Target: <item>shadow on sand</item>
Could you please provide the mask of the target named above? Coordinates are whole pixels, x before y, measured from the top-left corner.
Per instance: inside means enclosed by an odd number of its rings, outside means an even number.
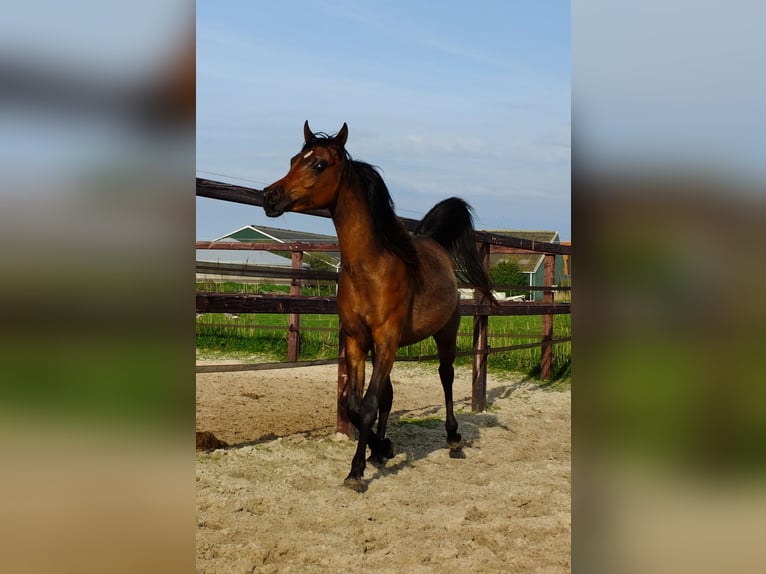
[[[392,412],[389,421],[387,436],[392,442],[396,457],[383,464],[377,463],[373,457],[369,459],[366,482],[389,476],[394,475],[436,452],[443,451],[451,459],[470,459],[470,452],[481,435],[482,429],[494,427],[499,427],[510,432],[515,432],[505,425],[500,423],[496,415],[489,412],[471,412],[471,396],[455,400],[454,404],[459,428],[463,441],[462,449],[454,452],[447,447],[444,423],[444,404],[432,405],[414,410]],[[526,378],[520,381],[496,386],[487,391],[487,404],[490,408],[497,400],[508,398],[517,390],[531,382],[532,378]]]
[[[444,451],[445,458],[462,459],[470,459],[470,452],[481,435],[482,429],[494,427],[499,427],[510,432],[515,432],[510,428],[501,424],[496,416],[490,412],[471,412],[471,396],[455,399],[454,405],[456,417],[462,437],[462,448],[458,450],[450,450],[446,442],[444,404],[435,404],[416,409],[392,411],[389,420],[387,437],[392,441],[395,457],[382,463],[373,458],[369,459],[364,481],[366,485],[375,480],[394,475],[436,452]],[[509,398],[515,391],[533,381],[530,377],[521,380],[493,386],[487,393],[487,404],[490,409],[498,400]],[[263,444],[279,438],[276,434],[268,433],[256,439],[229,445],[225,448],[232,449]],[[324,427],[307,429],[296,434],[319,437],[329,435],[331,430]]]

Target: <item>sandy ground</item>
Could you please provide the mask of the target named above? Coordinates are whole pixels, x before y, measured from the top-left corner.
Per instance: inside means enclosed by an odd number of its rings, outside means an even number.
[[[465,443],[464,458],[451,458],[445,442],[443,395],[435,367],[397,363],[393,371],[394,401],[388,433],[397,455],[380,468],[368,463],[365,478],[370,488],[361,494],[341,486],[351,464],[355,443],[335,435],[336,367],[330,366],[237,373],[197,374],[197,431],[208,431],[231,446],[197,455],[197,573],[324,572],[385,572],[400,573],[461,572],[524,572],[561,573],[570,571],[570,392],[543,390],[520,378],[488,377],[488,412],[470,412],[470,369],[457,369],[455,387],[456,412]]]

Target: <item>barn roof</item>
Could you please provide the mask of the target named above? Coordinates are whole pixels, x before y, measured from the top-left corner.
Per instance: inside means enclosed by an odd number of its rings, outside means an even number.
[[[235,240],[240,241],[260,241],[269,242],[273,241],[282,242],[305,242],[328,243],[337,243],[337,238],[333,236],[263,226],[247,225],[214,240],[215,241]]]
[[[486,232],[507,236],[515,237],[537,241],[555,243],[559,243],[559,235],[557,231],[535,230],[486,230]]]

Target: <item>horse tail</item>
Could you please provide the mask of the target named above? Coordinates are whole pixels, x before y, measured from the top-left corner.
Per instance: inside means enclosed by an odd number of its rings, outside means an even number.
[[[415,234],[430,237],[443,246],[450,255],[454,263],[458,278],[465,283],[476,289],[493,304],[498,304],[491,291],[490,279],[478,254],[474,237],[473,216],[473,211],[469,204],[460,198],[452,197],[437,203],[424,217],[415,228]]]

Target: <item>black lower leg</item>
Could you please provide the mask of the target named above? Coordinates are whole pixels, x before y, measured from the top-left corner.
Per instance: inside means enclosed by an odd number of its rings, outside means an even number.
[[[363,402],[359,420],[359,436],[349,475],[345,479],[344,484],[348,487],[358,491],[363,491],[366,487],[362,481],[363,476],[366,464],[365,457],[367,444],[371,442],[371,437],[376,435],[371,428],[375,420],[378,408],[378,401],[376,396],[368,391]]]
[[[346,409],[347,417],[358,431],[361,431],[362,424],[361,419],[360,412],[362,401],[359,397],[353,394],[349,394],[345,405]],[[367,441],[372,451],[381,450],[380,441],[377,434],[370,428]]]
[[[439,372],[444,392],[445,398],[446,415],[445,426],[447,433],[447,441],[451,450],[459,450],[462,446],[462,438],[461,434],[457,432],[458,428],[458,424],[454,414],[452,386],[454,378],[454,369],[451,363],[442,363],[439,368]]]
[[[393,390],[390,378],[388,376],[381,390],[379,405],[379,409],[377,431],[377,437],[374,432],[370,436],[375,436],[374,445],[371,439],[370,446],[372,453],[371,460],[380,463],[384,463],[386,459],[393,458],[394,455],[391,441],[385,437],[387,424],[392,405],[393,397]]]

